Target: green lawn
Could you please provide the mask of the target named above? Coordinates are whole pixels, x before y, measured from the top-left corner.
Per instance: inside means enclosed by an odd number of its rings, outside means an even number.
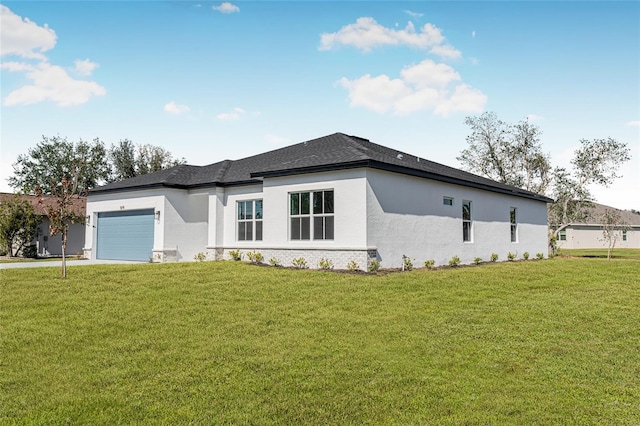
[[[0,270],[0,423],[9,424],[400,424],[640,424],[640,262],[626,260],[558,259],[495,264],[474,267],[370,276],[279,269],[229,262],[92,266],[70,267],[68,280],[59,279],[57,269]]]
[[[561,256],[595,258],[607,258],[607,249],[559,249],[559,255]],[[616,248],[612,252],[611,257],[614,259],[629,259],[640,260],[640,249]]]

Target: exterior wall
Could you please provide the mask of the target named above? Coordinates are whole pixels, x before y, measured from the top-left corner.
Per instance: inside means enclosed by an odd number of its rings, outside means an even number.
[[[557,240],[558,248],[575,249],[608,248],[608,243],[604,240],[603,235],[602,228],[597,225],[572,225],[564,229],[566,232],[566,241]],[[620,230],[615,246],[617,248],[640,248],[640,227],[636,226],[627,230],[627,241],[622,241],[622,233]]]
[[[165,219],[163,215],[166,190],[145,190],[141,191],[135,191],[112,194],[102,194],[90,195],[87,199],[86,213],[89,218],[85,240],[84,253],[86,258],[92,259],[96,259],[96,255],[95,244],[97,240],[97,232],[98,214],[102,212],[150,209],[161,212],[160,220],[155,220],[154,231],[154,239],[153,252],[155,257],[157,253],[162,253],[164,237],[164,223]]]
[[[62,246],[61,235],[51,236],[49,231],[50,221],[45,218],[38,226],[38,231],[37,236],[34,242],[36,244],[38,256],[62,256]],[[87,227],[83,224],[71,224],[69,228],[67,239],[67,246],[66,255],[83,255],[83,249],[85,242],[85,232]]]
[[[459,256],[463,264],[473,263],[475,256],[487,261],[492,253],[497,253],[500,260],[506,260],[509,252],[516,253],[519,259],[525,251],[532,257],[541,252],[546,255],[548,251],[547,234],[547,216],[546,203],[452,184],[376,170],[367,170],[367,233],[368,245],[377,247],[381,267],[402,267],[402,255],[410,256],[415,266],[421,266],[425,259],[433,259],[437,265],[446,264],[454,256]],[[472,201],[472,242],[463,242],[462,227],[462,200]],[[518,223],[518,242],[512,243],[510,233],[510,207],[516,207]],[[443,196],[454,198],[452,206],[443,205]]]
[[[366,230],[366,182],[364,169],[340,171],[317,173],[265,179],[262,185],[226,188],[223,197],[210,195],[210,219],[212,216],[211,205],[219,203],[222,198],[223,209],[217,209],[216,216],[223,222],[222,230],[211,231],[211,220],[208,234],[218,236],[222,231],[222,241],[218,240],[217,245],[208,245],[208,258],[229,259],[229,249],[239,249],[245,253],[253,250],[260,251],[267,261],[272,257],[278,258],[284,266],[290,266],[293,258],[304,257],[310,267],[316,267],[321,258],[331,259],[336,269],[345,269],[351,260],[358,262],[362,269],[366,269],[367,259]],[[333,240],[314,240],[298,241],[290,240],[289,229],[289,193],[301,191],[330,190],[334,190],[334,215],[335,219]],[[263,241],[237,241],[236,203],[241,200],[263,199]]]

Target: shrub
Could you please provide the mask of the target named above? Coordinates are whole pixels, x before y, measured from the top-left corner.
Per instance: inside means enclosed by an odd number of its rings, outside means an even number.
[[[449,266],[454,267],[455,267],[459,266],[461,261],[460,257],[456,255],[457,256],[453,256],[449,261]]]
[[[198,262],[202,262],[206,260],[206,255],[202,252],[200,252],[194,256],[194,260]]]
[[[247,255],[248,259],[253,263],[257,264],[261,263],[264,259],[263,255],[261,253],[254,250],[253,252],[248,252]]]
[[[329,259],[321,258],[318,264],[319,268],[323,269],[324,270],[330,270],[334,268],[333,262]]]
[[[524,252],[523,254],[523,258],[524,260],[528,260],[530,256],[528,252]]]
[[[432,269],[434,267],[435,263],[435,261],[431,259],[427,260],[425,260],[424,265],[427,269]]]
[[[36,258],[37,256],[37,249],[36,245],[31,245],[24,247],[22,250],[22,256],[26,258]]]
[[[300,258],[295,258],[292,260],[292,264],[295,268],[300,269],[308,268],[307,267],[307,262],[305,258],[303,257],[298,257]]]
[[[269,259],[269,264],[272,266],[276,267],[281,266],[281,261],[277,258],[273,257]]]
[[[413,268],[413,264],[411,258],[406,256],[403,256],[403,270],[407,271],[411,271]]]
[[[380,261],[378,260],[371,260],[369,263],[368,267],[368,271],[371,273],[375,273],[379,271],[380,267]]]
[[[474,258],[474,262],[477,266],[478,265],[482,262],[482,258],[478,257],[476,257]]]
[[[497,253],[492,253],[490,257],[491,262],[495,262],[497,261],[499,256],[498,255]]]
[[[356,261],[352,260],[347,264],[347,266],[348,270],[352,272],[358,271],[360,268],[359,264]]]
[[[544,258],[544,254],[540,252],[541,253],[536,253],[536,258],[540,260],[542,260]]]
[[[231,255],[232,260],[236,261],[240,261],[242,257],[242,254],[240,250],[238,249],[234,250],[230,250],[229,253],[230,257]]]
[[[513,261],[516,257],[517,255],[517,252],[515,253],[510,252],[507,254],[507,258],[509,261]]]

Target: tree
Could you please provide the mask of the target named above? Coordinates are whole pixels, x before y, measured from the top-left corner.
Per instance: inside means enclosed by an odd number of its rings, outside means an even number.
[[[541,130],[526,119],[514,125],[510,125],[499,119],[495,113],[486,112],[476,117],[466,117],[465,122],[471,129],[471,133],[466,139],[469,145],[457,158],[466,170],[480,174],[494,180],[541,194],[546,192],[551,179],[551,168],[549,155],[543,153],[540,140]]]
[[[0,243],[6,250],[10,257],[14,257],[30,243],[36,235],[38,225],[40,220],[33,207],[28,201],[20,199],[16,194],[14,197],[0,204]]]
[[[538,127],[524,120],[515,125],[510,125],[500,120],[495,113],[486,112],[477,117],[466,117],[465,122],[471,129],[471,133],[467,138],[469,147],[462,151],[458,159],[466,169],[497,181],[526,189],[541,194],[549,194],[556,200],[549,208],[550,243],[553,249],[558,232],[571,223],[581,221],[588,215],[593,199],[588,187],[593,184],[608,186],[619,177],[617,173],[619,166],[630,158],[630,151],[626,145],[611,138],[590,140],[580,139],[581,146],[575,153],[571,163],[571,170],[558,167],[552,170],[550,157],[542,152],[540,137],[542,133]]]
[[[62,277],[66,279],[66,250],[68,238],[68,232],[70,224],[75,223],[83,223],[85,218],[80,216],[75,212],[74,205],[74,200],[78,199],[79,195],[74,190],[74,181],[65,177],[60,183],[56,182],[52,183],[50,191],[52,196],[56,198],[55,203],[45,203],[43,196],[45,191],[40,187],[36,187],[36,195],[39,199],[39,203],[44,206],[50,222],[49,232],[51,236],[61,234],[62,254]]]
[[[13,164],[14,174],[8,180],[9,185],[18,191],[33,194],[38,186],[46,194],[52,194],[54,190],[62,191],[61,183],[65,178],[70,181],[70,190],[75,194],[86,194],[89,189],[103,183],[109,175],[109,165],[107,161],[107,153],[103,143],[97,137],[92,143],[80,140],[76,143],[70,142],[65,138],[57,136],[49,138],[44,135],[35,148],[29,149],[28,154],[18,156],[17,161]],[[57,187],[51,184],[56,183]]]
[[[595,184],[607,187],[613,183],[619,176],[617,172],[620,165],[630,159],[630,150],[626,145],[611,138],[606,139],[580,140],[581,147],[574,153],[574,157],[571,161],[572,169],[571,173],[564,168],[555,168],[554,173],[552,196],[556,201],[549,208],[549,224],[554,237],[563,228],[572,223],[584,220],[592,206],[593,197],[589,190],[589,185]]]
[[[160,147],[147,144],[135,146],[132,141],[125,139],[120,141],[118,145],[113,145],[109,151],[109,158],[111,165],[112,172],[109,180],[114,181],[121,180],[161,170],[185,163],[184,158],[178,159],[174,159],[172,154],[168,151]]]
[[[622,232],[628,228],[617,211],[610,209],[605,209],[605,210],[600,219],[600,223],[602,224],[603,240],[607,245],[608,250],[607,253],[607,259],[611,260],[611,254],[619,237],[620,237]]]

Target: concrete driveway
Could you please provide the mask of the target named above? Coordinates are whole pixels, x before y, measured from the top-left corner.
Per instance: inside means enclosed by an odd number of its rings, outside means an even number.
[[[7,269],[32,268],[51,267],[61,267],[61,259],[50,261],[40,261],[22,262],[0,263],[0,270]],[[149,263],[147,262],[113,260],[66,260],[67,267],[72,266],[98,265],[113,264],[134,264]]]

